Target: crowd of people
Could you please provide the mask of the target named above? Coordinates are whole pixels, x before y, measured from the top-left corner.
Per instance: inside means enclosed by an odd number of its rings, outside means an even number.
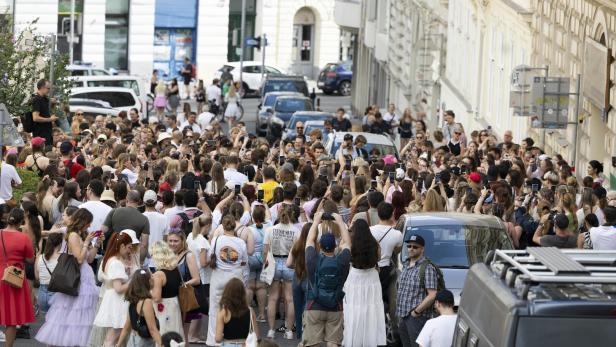
[[[0,180],[0,246],[0,325],[5,326],[5,346],[12,347],[16,337],[32,339],[49,346],[176,346],[182,341],[216,346],[274,346],[274,337],[298,341],[299,346],[387,346],[387,328],[393,321],[402,346],[451,346],[455,324],[454,295],[447,289],[440,269],[426,255],[431,249],[422,236],[405,227],[405,215],[420,212],[455,212],[492,215],[501,220],[514,247],[545,246],[592,249],[616,249],[616,192],[607,192],[602,162],[590,161],[585,174],[577,172],[560,155],[548,156],[528,137],[517,144],[508,130],[499,141],[490,128],[467,132],[452,111],[445,112],[442,128],[428,129],[423,118],[432,116],[407,110],[401,114],[390,104],[383,116],[377,106],[370,106],[357,124],[340,109],[324,131],[304,134],[301,122],[295,138],[271,141],[251,135],[242,122],[235,122],[226,129],[205,112],[197,115],[187,103],[182,124],[175,113],[154,117],[145,125],[137,110],[111,117],[85,118],[80,110],[73,115],[70,133],[57,129],[48,98],[49,82],[40,80],[33,103],[33,129],[25,147],[5,149]],[[388,136],[400,143],[399,156],[368,149],[365,136],[347,135],[336,153],[327,153],[324,145],[329,132],[349,130],[353,127]],[[32,170],[40,178],[37,189],[15,200],[14,189],[22,183],[18,169]],[[36,314],[44,323],[32,337],[28,329]],[[398,267],[399,254],[404,247],[409,257]],[[259,332],[259,323],[267,324],[267,331]]]

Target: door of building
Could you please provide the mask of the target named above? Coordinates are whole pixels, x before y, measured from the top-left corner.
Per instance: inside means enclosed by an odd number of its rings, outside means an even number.
[[[194,64],[195,58],[194,54],[195,50],[195,30],[190,28],[156,28],[154,42],[154,69],[159,70],[159,75],[165,79],[170,79],[175,77],[179,77],[184,61],[184,57],[189,57]]]
[[[306,7],[299,9],[294,18],[293,43],[293,69],[294,73],[306,76],[313,79],[315,75],[314,52],[315,45],[314,41],[315,35],[315,16],[311,9]]]

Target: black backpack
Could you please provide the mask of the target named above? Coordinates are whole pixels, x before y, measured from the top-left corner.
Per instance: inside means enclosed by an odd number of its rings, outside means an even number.
[[[190,235],[193,227],[192,220],[193,219],[198,217],[204,213],[200,210],[196,212],[195,213],[192,218],[189,218],[187,214],[183,212],[178,214],[182,220],[180,224],[180,228],[186,236]]]

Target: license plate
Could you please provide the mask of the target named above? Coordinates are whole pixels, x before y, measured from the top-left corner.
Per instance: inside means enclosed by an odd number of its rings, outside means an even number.
[[[320,86],[324,86],[324,82],[319,82],[318,81],[317,86],[322,87]]]

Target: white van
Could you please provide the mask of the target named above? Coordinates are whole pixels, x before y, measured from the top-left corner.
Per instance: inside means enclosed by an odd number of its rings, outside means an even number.
[[[139,77],[126,75],[109,75],[105,76],[82,76],[72,77],[72,83],[73,87],[111,87],[128,88],[133,90],[140,101],[141,105],[142,105],[141,110],[145,110],[145,106],[148,101],[148,90],[144,89],[144,84]]]

